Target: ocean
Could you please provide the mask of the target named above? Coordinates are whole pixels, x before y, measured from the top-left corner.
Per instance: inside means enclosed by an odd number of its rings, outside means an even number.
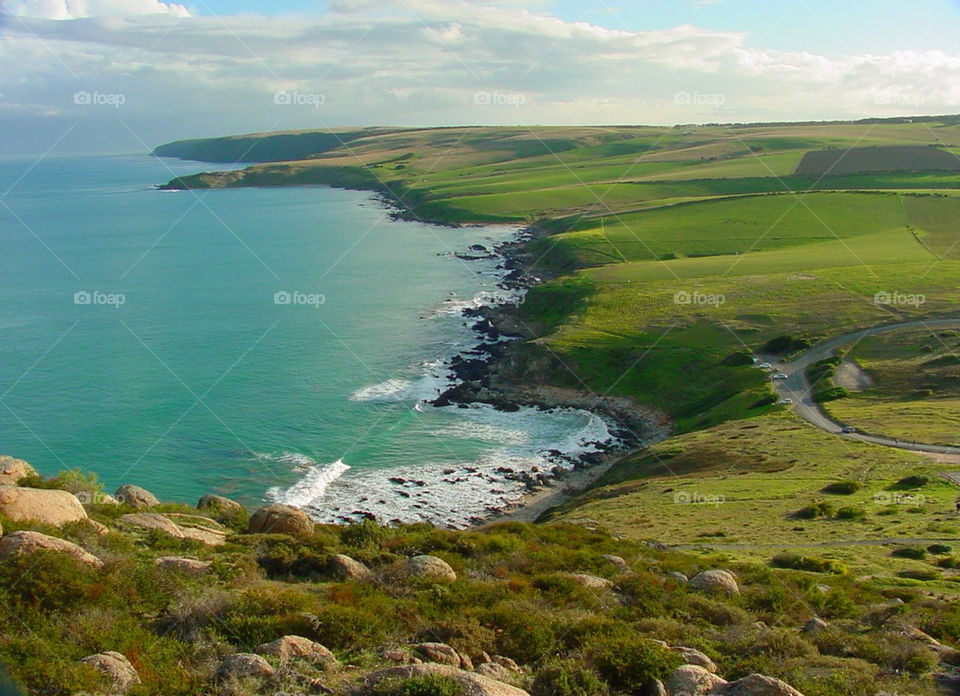
[[[466,261],[454,255],[478,244],[488,249],[519,234],[511,227],[448,228],[393,220],[388,209],[369,193],[319,187],[168,192],[153,189],[174,176],[203,170],[210,165],[132,155],[0,161],[0,328],[0,452],[27,459],[45,476],[72,467],[96,473],[108,492],[125,482],[144,486],[162,499],[193,503],[206,492],[226,495],[253,506],[273,500],[305,508],[319,521],[342,521],[373,513],[382,521],[424,521],[458,528],[519,497],[525,485],[504,473],[571,465],[567,458],[550,459],[552,449],[576,458],[612,438],[604,421],[580,410],[499,412],[488,406],[434,408],[427,403],[451,383],[446,361],[480,342],[461,311],[509,296],[498,287],[497,259]]]

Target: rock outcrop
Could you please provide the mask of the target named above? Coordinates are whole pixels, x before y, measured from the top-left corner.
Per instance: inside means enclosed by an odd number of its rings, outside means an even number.
[[[741,679],[723,685],[715,691],[716,696],[803,696],[799,691],[778,679],[757,674],[752,674]]]
[[[146,509],[158,505],[159,501],[152,493],[141,487],[129,484],[126,484],[119,487],[113,496],[121,503],[124,503],[136,509]]]
[[[211,567],[211,562],[186,557],[168,556],[156,558],[154,562],[158,568],[177,571],[190,575],[200,575],[209,571]]]
[[[59,527],[67,523],[87,519],[87,513],[74,495],[66,491],[58,490],[27,488],[8,485],[0,485],[0,514],[14,521],[37,522]]]
[[[364,564],[344,554],[336,554],[330,558],[327,568],[329,573],[335,578],[341,580],[349,580],[361,582],[372,581],[374,578],[372,571]]]
[[[596,576],[584,573],[575,573],[570,576],[575,582],[583,587],[590,589],[595,589],[600,590],[610,588],[613,583],[609,580]]]
[[[254,677],[262,677],[274,675],[275,669],[260,655],[249,653],[236,653],[225,657],[218,668],[216,674],[218,680],[224,681]]]
[[[0,455],[0,485],[17,485],[20,480],[27,476],[34,475],[37,473],[31,465],[24,460],[15,458],[7,455]]]
[[[43,551],[48,551],[67,554],[84,564],[98,568],[103,566],[103,562],[98,558],[81,547],[71,542],[34,531],[17,531],[5,536],[0,539],[0,559]]]
[[[529,696],[528,692],[513,686],[473,672],[469,672],[449,666],[429,663],[424,664],[394,667],[372,673],[366,677],[366,684],[368,688],[372,688],[386,680],[405,680],[432,675],[447,677],[459,683],[463,690],[463,696]]]
[[[255,648],[255,652],[260,655],[276,656],[283,662],[296,658],[304,659],[313,662],[322,663],[327,666],[336,666],[337,660],[333,653],[321,644],[301,636],[288,635],[269,643],[263,644]]]
[[[125,524],[143,529],[159,531],[177,539],[191,539],[209,546],[217,546],[223,544],[225,540],[225,532],[212,528],[193,527],[180,525],[165,516],[155,513],[132,513],[121,516],[120,521]]]
[[[690,586],[696,589],[708,592],[720,594],[740,594],[740,590],[735,576],[730,571],[716,569],[699,572],[688,581]]]
[[[287,534],[292,535],[309,534],[314,530],[314,524],[310,517],[303,511],[291,506],[280,504],[271,504],[257,510],[249,520],[248,532],[252,534]]]
[[[713,689],[728,684],[725,680],[697,665],[683,665],[675,670],[666,683],[667,692],[673,696],[678,696],[682,694],[686,696],[706,696],[713,693]]]
[[[446,581],[457,581],[457,575],[450,565],[441,559],[434,556],[426,555],[412,557],[407,559],[405,563],[405,570],[409,576],[414,577]]]
[[[136,670],[125,656],[117,652],[108,651],[106,652],[92,655],[82,658],[80,662],[91,666],[106,675],[111,681],[111,694],[124,694],[132,687],[141,684],[141,680]]]

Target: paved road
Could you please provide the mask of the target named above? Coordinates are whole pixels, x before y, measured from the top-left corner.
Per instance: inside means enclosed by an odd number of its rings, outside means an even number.
[[[812,391],[805,372],[811,364],[828,357],[839,347],[868,336],[882,334],[904,329],[925,329],[960,328],[960,319],[944,319],[942,320],[916,321],[875,327],[870,329],[849,333],[819,344],[800,356],[788,362],[781,362],[775,357],[768,356],[761,358],[773,364],[773,373],[781,372],[789,376],[784,380],[774,380],[774,385],[781,398],[793,399],[793,411],[801,418],[826,431],[849,439],[906,450],[944,454],[960,455],[960,447],[920,444],[887,437],[862,433],[842,433],[842,426],[829,418],[812,398]]]

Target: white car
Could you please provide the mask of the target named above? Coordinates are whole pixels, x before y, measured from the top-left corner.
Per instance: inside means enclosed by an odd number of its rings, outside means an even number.
[[[762,362],[756,366],[760,369],[772,369],[772,364],[768,362]]]
[[[779,399],[778,404],[783,405],[790,405],[794,403],[792,398],[787,398]]]
[[[780,372],[772,375],[772,379],[777,380],[785,380],[789,378],[789,377],[786,373]]]

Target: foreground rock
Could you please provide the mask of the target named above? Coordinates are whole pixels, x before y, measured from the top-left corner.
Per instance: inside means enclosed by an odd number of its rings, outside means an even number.
[[[722,594],[733,594],[740,595],[740,590],[737,581],[734,575],[728,571],[715,569],[701,572],[694,576],[689,581],[689,585],[694,588],[708,592]]]
[[[473,670],[473,665],[468,656],[463,655],[447,644],[434,642],[428,642],[419,644],[414,646],[414,651],[425,660],[435,663],[456,667],[466,670]]]
[[[34,469],[30,464],[23,460],[6,455],[0,455],[0,485],[16,485],[23,478],[27,476],[35,476],[37,472]]]
[[[463,696],[529,696],[528,692],[510,685],[479,674],[465,671],[449,666],[437,664],[422,664],[390,668],[372,673],[366,677],[367,694],[374,687],[386,680],[405,680],[432,675],[447,677],[459,683],[463,690]]]
[[[436,580],[451,581],[457,581],[457,575],[450,565],[441,559],[434,556],[423,555],[408,558],[405,564],[406,571],[409,576]]]
[[[250,653],[237,653],[225,657],[218,668],[216,674],[216,678],[221,681],[245,679],[245,678],[270,676],[274,674],[275,670],[262,656]]]
[[[333,653],[321,644],[300,636],[288,635],[270,643],[262,644],[255,649],[256,654],[275,656],[284,662],[294,658],[299,658],[322,663],[330,668],[338,663]]]
[[[119,502],[127,504],[136,509],[144,509],[159,505],[159,500],[152,493],[141,487],[129,484],[127,484],[118,488],[114,495]]]
[[[68,523],[87,519],[87,513],[75,496],[67,491],[29,488],[7,485],[1,485],[0,490],[0,514],[14,521],[37,522],[58,527]]]
[[[100,568],[104,565],[101,560],[74,543],[33,531],[17,531],[3,537],[0,541],[0,559],[43,551],[48,551],[70,555],[78,561],[92,567]]]
[[[112,681],[111,694],[121,694],[125,693],[134,686],[141,684],[141,680],[136,670],[123,654],[112,651],[91,655],[81,659],[80,662],[91,666],[106,675]]]
[[[285,534],[296,535],[313,533],[314,524],[310,517],[300,509],[281,504],[271,504],[257,510],[250,519],[247,531],[252,534]]]
[[[739,680],[725,684],[715,691],[716,696],[804,696],[799,691],[778,679],[757,674],[752,674]]]
[[[678,696],[682,694],[686,696],[706,696],[713,693],[715,688],[727,685],[726,681],[716,675],[697,665],[683,665],[675,670],[666,683],[666,691],[673,696]]]
[[[190,575],[200,575],[209,571],[211,567],[211,562],[185,557],[168,556],[155,559],[155,564],[158,568],[177,571]]]
[[[370,581],[374,579],[374,575],[366,565],[344,554],[336,554],[329,559],[328,566],[328,570],[332,576],[340,580],[349,580],[361,582]]]
[[[218,546],[225,543],[225,532],[210,528],[198,528],[179,525],[170,519],[162,515],[154,513],[133,513],[124,515],[120,518],[122,523],[144,529],[157,531],[178,539],[191,539],[209,546]]]

